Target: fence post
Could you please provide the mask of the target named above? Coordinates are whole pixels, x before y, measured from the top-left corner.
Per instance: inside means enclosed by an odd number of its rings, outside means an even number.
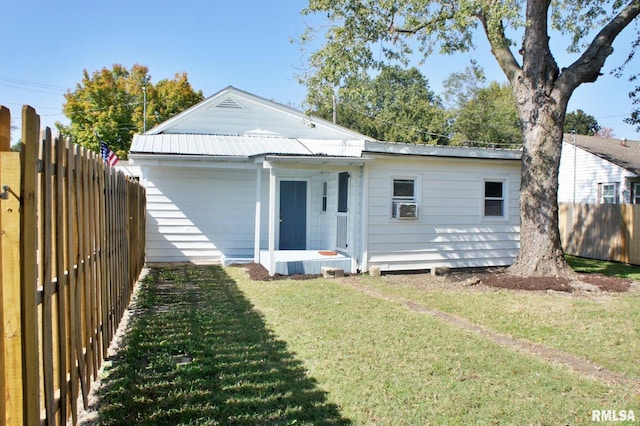
[[[3,419],[7,424],[21,424],[23,420],[23,379],[21,310],[20,239],[20,195],[21,177],[20,154],[16,152],[9,152],[10,138],[10,114],[8,109],[0,106],[0,188],[7,186],[7,199],[0,199],[1,266],[2,308],[3,333],[2,340],[4,373],[2,374],[3,388],[2,404],[4,408]]]
[[[6,400],[8,396],[6,385],[5,375],[7,371],[7,360],[5,356],[5,346],[4,341],[6,338],[4,316],[4,312],[7,306],[4,302],[4,293],[2,289],[4,281],[2,276],[0,276],[0,320],[2,324],[2,333],[0,336],[0,376],[0,420],[7,425],[8,421]],[[7,147],[11,144],[11,114],[8,108],[0,106],[0,155],[4,161],[3,153],[9,150]],[[4,168],[0,160],[0,182],[2,179],[2,172]],[[2,229],[2,213],[0,208],[0,229]],[[2,259],[2,246],[0,243],[0,259]],[[0,265],[0,270],[4,270],[3,265]]]

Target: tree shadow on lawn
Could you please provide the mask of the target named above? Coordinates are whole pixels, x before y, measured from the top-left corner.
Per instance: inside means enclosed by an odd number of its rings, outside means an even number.
[[[239,290],[235,282],[218,266],[153,267],[140,288],[133,317],[118,353],[112,360],[112,366],[104,373],[95,408],[98,412],[98,419],[89,423],[108,425],[137,424],[169,425],[184,424],[227,424],[264,425],[287,424],[347,425],[352,423],[341,416],[338,406],[327,401],[326,393],[317,386],[316,381],[306,375],[304,367],[287,348],[286,343],[277,339],[267,328],[262,318]]]

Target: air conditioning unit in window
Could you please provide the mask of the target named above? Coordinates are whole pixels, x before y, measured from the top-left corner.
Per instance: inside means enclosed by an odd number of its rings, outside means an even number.
[[[393,206],[393,217],[399,219],[417,219],[417,203],[399,202],[395,202]]]

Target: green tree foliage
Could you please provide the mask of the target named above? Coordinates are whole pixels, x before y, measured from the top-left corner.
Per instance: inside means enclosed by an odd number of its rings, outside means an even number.
[[[522,145],[522,136],[515,99],[509,85],[492,82],[488,87],[479,89],[471,99],[463,105],[456,116],[455,123],[453,127],[455,132],[454,140],[456,144],[476,144],[483,145],[492,144],[499,147],[510,147],[517,148]]]
[[[440,100],[429,87],[428,80],[415,68],[406,70],[396,66],[384,66],[375,78],[359,81],[357,85],[341,88],[335,98],[335,102],[337,123],[378,140],[413,143],[448,143],[448,138],[444,136],[447,132],[447,115]],[[324,93],[310,100],[313,113],[331,121],[333,114],[333,101],[331,93]]]
[[[309,6],[302,12],[317,17],[319,32],[311,28],[303,35],[303,42],[315,46],[315,35],[324,36],[324,41],[309,57],[309,68],[302,78],[311,93],[353,85],[355,81],[365,81],[369,73],[383,64],[407,64],[436,50],[445,54],[475,49],[476,37],[484,37],[490,46],[490,51],[506,76],[514,95],[523,136],[522,171],[520,198],[520,252],[510,272],[520,275],[546,275],[567,276],[573,274],[564,259],[558,228],[557,193],[560,158],[567,104],[575,89],[584,83],[597,81],[606,60],[613,51],[612,44],[621,31],[632,23],[640,13],[640,2],[636,0],[605,0],[590,2],[522,0],[498,1],[463,0],[459,1],[433,1],[421,0],[365,2],[358,0],[309,0]],[[578,54],[576,61],[560,68],[551,49],[551,29],[566,36],[563,40],[570,40],[567,49]]]
[[[484,87],[486,82],[486,77],[483,68],[473,59],[470,65],[462,72],[452,72],[449,76],[443,83],[444,91],[443,96],[446,107],[455,110],[459,110],[477,96],[478,91]]]
[[[173,80],[164,79],[153,85],[147,67],[136,64],[130,69],[115,63],[111,69],[104,68],[91,74],[85,68],[83,78],[74,91],[68,91],[65,95],[66,102],[63,107],[64,115],[71,120],[68,126],[56,123],[62,134],[72,137],[75,142],[95,151],[99,151],[99,142],[95,134],[100,136],[120,158],[126,158],[128,150],[134,134],[143,132],[145,121],[145,107],[144,102],[146,90],[146,128],[149,129],[202,100],[203,96],[201,91],[194,91],[188,81],[186,73],[178,73]]]
[[[601,127],[593,116],[586,114],[583,110],[579,109],[575,111],[567,113],[564,124],[564,133],[570,133],[575,132],[576,134],[593,136],[600,133]]]

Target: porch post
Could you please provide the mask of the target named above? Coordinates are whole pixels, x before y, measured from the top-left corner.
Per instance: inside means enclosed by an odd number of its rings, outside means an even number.
[[[261,223],[261,196],[262,188],[261,190],[262,174],[262,164],[258,164],[256,176],[256,190],[255,213],[255,225],[254,248],[254,262],[258,264],[260,263],[260,245]]]
[[[277,221],[276,214],[276,177],[275,170],[272,166],[270,169],[269,198],[269,267],[268,269],[271,276],[275,274],[275,228],[279,222]]]

